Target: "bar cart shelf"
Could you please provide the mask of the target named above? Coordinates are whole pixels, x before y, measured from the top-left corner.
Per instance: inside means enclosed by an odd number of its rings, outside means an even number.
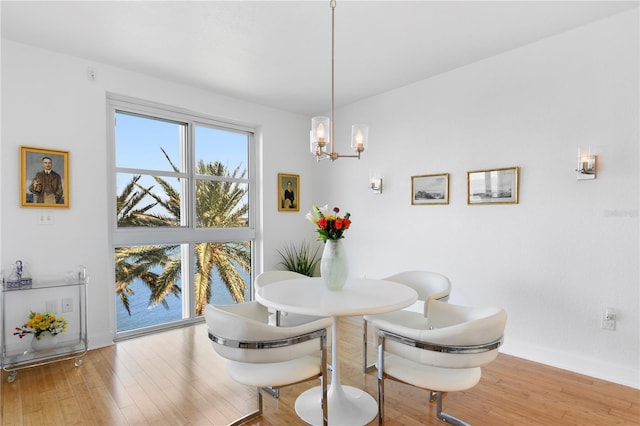
[[[64,279],[53,281],[34,281],[29,288],[12,289],[3,287],[0,294],[2,298],[2,326],[1,361],[2,369],[9,373],[7,380],[11,383],[15,380],[18,370],[66,360],[75,360],[73,364],[77,367],[82,366],[82,359],[88,350],[86,305],[87,301],[87,281],[86,273],[78,273],[77,279]],[[68,324],[67,332],[55,336],[56,342],[55,347],[49,349],[35,350],[30,346],[31,336],[25,336],[24,340],[12,335],[15,327],[25,323],[30,311],[38,312],[52,311],[58,316],[64,317]]]

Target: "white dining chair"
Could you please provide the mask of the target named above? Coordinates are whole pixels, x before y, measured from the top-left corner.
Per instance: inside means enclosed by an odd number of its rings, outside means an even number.
[[[379,319],[389,322],[408,325],[415,323],[420,324],[428,315],[428,301],[432,299],[444,301],[448,300],[451,290],[451,284],[449,279],[445,276],[435,272],[420,270],[411,270],[402,272],[383,278],[384,280],[396,282],[406,285],[414,289],[418,294],[418,300],[411,306],[405,309],[381,314],[369,315],[364,315],[363,334],[363,363],[362,368],[365,373],[374,368],[373,364],[367,365],[368,345],[368,325]],[[376,324],[371,324],[374,328]]]
[[[498,349],[502,343],[507,316],[503,309],[491,308],[465,307],[434,300],[429,300],[429,317],[419,326],[405,326],[394,322],[376,321],[378,340],[378,357],[377,361],[379,425],[384,423],[384,380],[390,379],[427,390],[436,402],[436,414],[439,419],[457,425],[467,425],[464,421],[442,412],[442,393],[467,390],[475,386],[481,380],[481,368],[494,360],[498,354]]]
[[[254,289],[256,292],[261,288],[279,281],[304,278],[310,278],[307,276],[293,271],[277,270],[261,272],[254,280]],[[270,315],[270,323],[277,326],[294,326],[312,322],[322,319],[323,320],[327,318],[316,316],[276,311]]]
[[[268,387],[275,389],[300,382],[319,378],[322,390],[320,403],[322,407],[323,423],[326,426],[328,417],[327,406],[327,339],[328,329],[331,325],[331,319],[290,327],[275,327],[268,323],[269,313],[266,308],[254,301],[231,305],[206,305],[205,316],[209,338],[215,351],[226,360],[226,371],[231,378],[239,383],[257,387],[258,409],[231,424],[240,425],[260,416],[263,410],[262,389]]]

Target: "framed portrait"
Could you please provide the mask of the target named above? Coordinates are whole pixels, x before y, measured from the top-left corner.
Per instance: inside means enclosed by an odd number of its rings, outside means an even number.
[[[449,173],[440,174],[413,176],[411,178],[411,183],[412,205],[449,204]]]
[[[20,207],[49,208],[69,208],[69,152],[56,150],[20,146]]]
[[[299,211],[299,197],[300,179],[299,175],[280,173],[278,175],[278,211],[293,212]]]
[[[519,167],[512,167],[496,169],[473,171],[468,172],[468,192],[467,201],[469,205],[476,204],[517,204],[519,197],[518,191],[519,183]]]

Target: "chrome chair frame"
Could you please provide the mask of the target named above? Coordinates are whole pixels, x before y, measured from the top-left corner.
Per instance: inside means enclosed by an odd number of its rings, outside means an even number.
[[[327,329],[324,328],[297,336],[285,339],[277,339],[261,341],[238,340],[230,339],[216,335],[208,331],[208,337],[213,343],[228,347],[237,349],[260,350],[278,348],[302,343],[320,338],[321,370],[319,374],[304,380],[302,382],[314,379],[319,378],[321,383],[322,393],[321,401],[323,416],[323,425],[327,426],[328,422],[327,391]],[[263,411],[262,388],[257,387],[258,409],[233,422],[228,426],[237,426],[242,425],[262,415]],[[271,393],[269,389],[278,390],[280,388],[268,388],[267,391]]]
[[[260,288],[281,280],[308,278],[308,276],[294,271],[278,270],[272,270],[268,271],[265,271],[259,274],[254,280],[254,291],[256,291]],[[283,313],[279,310],[275,310],[274,316],[275,318],[275,326],[279,327],[282,326],[282,317],[290,315],[286,312]],[[275,389],[270,387],[266,387],[262,389],[275,398],[279,398],[279,389]],[[311,322],[322,317],[317,317],[302,315],[302,316],[307,322]],[[331,370],[331,366],[329,365],[329,370]],[[299,319],[301,317],[296,314]],[[292,324],[284,324],[288,326]]]
[[[406,382],[384,373],[384,356],[385,344],[387,340],[392,340],[401,344],[420,349],[436,352],[458,354],[475,354],[492,351],[500,347],[504,340],[504,336],[491,342],[475,345],[445,345],[424,341],[417,340],[381,329],[378,329],[378,371],[377,375],[378,383],[378,413],[379,425],[383,425],[384,413],[384,379],[390,379],[402,383]],[[436,412],[437,418],[446,422],[460,426],[469,426],[469,424],[442,411],[442,391],[430,391],[430,401],[436,400]]]
[[[450,298],[451,286],[449,278],[437,272],[416,270],[417,271],[404,271],[387,277],[382,279],[390,281],[397,282],[414,287],[419,287],[419,285],[412,285],[406,282],[407,278],[413,274],[425,273],[436,276],[440,279],[445,279],[449,283],[448,288],[423,299],[419,298],[424,304],[424,312],[427,313],[426,308],[430,299],[446,302]],[[365,374],[375,368],[375,364],[367,364],[368,344],[368,323],[367,316],[363,316],[363,339],[362,350],[363,356],[362,367]]]

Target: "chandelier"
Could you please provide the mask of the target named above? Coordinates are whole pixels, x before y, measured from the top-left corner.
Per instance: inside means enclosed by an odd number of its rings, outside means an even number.
[[[310,144],[311,152],[315,155],[318,162],[324,159],[329,159],[333,161],[339,158],[355,158],[360,159],[360,154],[366,148],[368,141],[368,125],[352,125],[351,147],[357,154],[346,155],[337,153],[334,148],[334,129],[335,125],[334,116],[334,33],[335,12],[336,0],[330,0],[330,6],[332,11],[331,32],[331,94],[330,117],[318,116],[312,118],[311,139]],[[331,151],[326,151],[328,146]]]

